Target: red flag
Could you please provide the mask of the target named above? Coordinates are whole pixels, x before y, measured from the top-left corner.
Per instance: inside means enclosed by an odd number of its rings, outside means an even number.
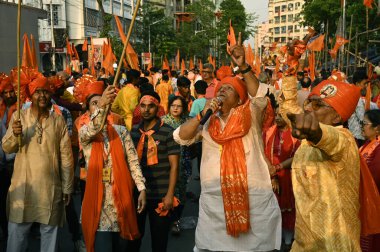
[[[128,63],[132,69],[136,69],[139,70],[139,63],[138,56],[132,46],[130,42],[127,44],[126,56]],[[114,15],[116,23],[120,37],[123,43],[123,45],[126,41],[126,37],[123,30],[120,20],[118,16]]]
[[[323,35],[325,34],[321,35],[317,38],[307,45],[307,49],[311,50],[312,51],[321,51],[324,47],[324,41],[325,35]]]
[[[372,9],[373,0],[364,0],[363,3],[366,7]]]
[[[230,47],[236,45],[236,40],[235,33],[233,28],[231,18],[230,20],[230,24],[228,33],[227,38],[227,51],[230,55],[230,51],[229,49]]]
[[[180,69],[180,53],[178,48],[177,50],[177,54],[175,58],[175,65],[176,69]]]
[[[194,63],[192,58],[190,58],[189,63],[189,70],[193,70],[195,67],[194,68]]]
[[[82,46],[82,51],[88,51],[88,42],[86,37],[85,40]]]
[[[34,69],[38,69],[38,65],[36,52],[35,41],[33,36],[32,34],[30,35],[31,39],[31,48],[32,64]]]
[[[184,75],[186,66],[185,67],[185,63],[184,59],[182,59],[181,64],[181,75]]]
[[[25,67],[29,67],[33,68],[33,61],[31,51],[27,34],[25,33],[23,37],[24,43],[23,49],[22,62],[22,66]]]

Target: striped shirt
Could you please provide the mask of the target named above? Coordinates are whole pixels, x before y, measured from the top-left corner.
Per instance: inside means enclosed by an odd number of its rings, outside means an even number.
[[[180,155],[180,146],[173,139],[173,133],[174,129],[165,123],[160,127],[161,123],[160,118],[152,129],[155,131],[152,135],[157,145],[158,160],[158,164],[151,166],[147,166],[147,149],[148,137],[145,137],[145,141],[143,149],[142,159],[141,159],[140,163],[142,170],[143,175],[146,180],[146,189],[147,199],[161,199],[165,196],[167,192],[169,187],[170,169],[171,169],[168,156],[171,155]],[[140,129],[143,130],[143,122],[133,126],[131,133],[132,139],[136,148],[140,139],[141,135]]]

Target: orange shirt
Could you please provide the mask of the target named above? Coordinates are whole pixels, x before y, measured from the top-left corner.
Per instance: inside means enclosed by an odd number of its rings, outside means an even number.
[[[168,82],[162,82],[156,86],[156,91],[160,97],[161,101],[160,104],[164,109],[166,114],[167,112],[168,114],[168,107],[169,99],[169,95],[173,93],[173,90],[171,84]]]

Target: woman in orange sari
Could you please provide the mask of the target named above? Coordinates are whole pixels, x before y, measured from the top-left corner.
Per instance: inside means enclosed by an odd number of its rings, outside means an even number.
[[[300,143],[297,139],[293,138],[291,130],[278,112],[278,107],[276,110],[275,124],[262,134],[264,138],[265,154],[277,173],[279,184],[279,190],[276,194],[282,214],[282,222],[283,250],[288,251],[290,250],[294,234],[295,220],[295,201],[292,188],[291,175],[291,165],[295,151],[299,148]]]
[[[380,110],[370,110],[365,113],[364,118],[362,122],[363,135],[367,140],[365,144],[360,148],[360,152],[362,156],[366,161],[369,169],[376,184],[379,191],[380,191],[380,137],[379,139],[380,131]],[[380,251],[380,234],[361,237],[361,247],[363,252],[371,252]]]

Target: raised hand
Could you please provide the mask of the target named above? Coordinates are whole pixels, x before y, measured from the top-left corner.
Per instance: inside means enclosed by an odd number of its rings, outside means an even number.
[[[230,49],[231,57],[234,62],[234,64],[238,66],[239,68],[244,66],[246,65],[245,60],[245,52],[244,48],[242,44],[242,37],[241,32],[239,32],[237,44],[233,46],[230,47]]]
[[[306,139],[316,144],[319,142],[322,137],[322,131],[319,125],[319,122],[314,113],[315,112],[306,112],[308,113],[296,114],[288,113],[287,116],[290,121],[291,121],[292,127],[292,133],[293,137],[300,139]]]
[[[14,136],[18,137],[18,136],[22,134],[22,125],[20,120],[15,120],[12,125],[12,128]]]
[[[103,93],[98,103],[98,107],[104,107],[108,105],[113,103],[114,99],[116,98],[116,94],[115,89],[113,86],[108,86]]]

